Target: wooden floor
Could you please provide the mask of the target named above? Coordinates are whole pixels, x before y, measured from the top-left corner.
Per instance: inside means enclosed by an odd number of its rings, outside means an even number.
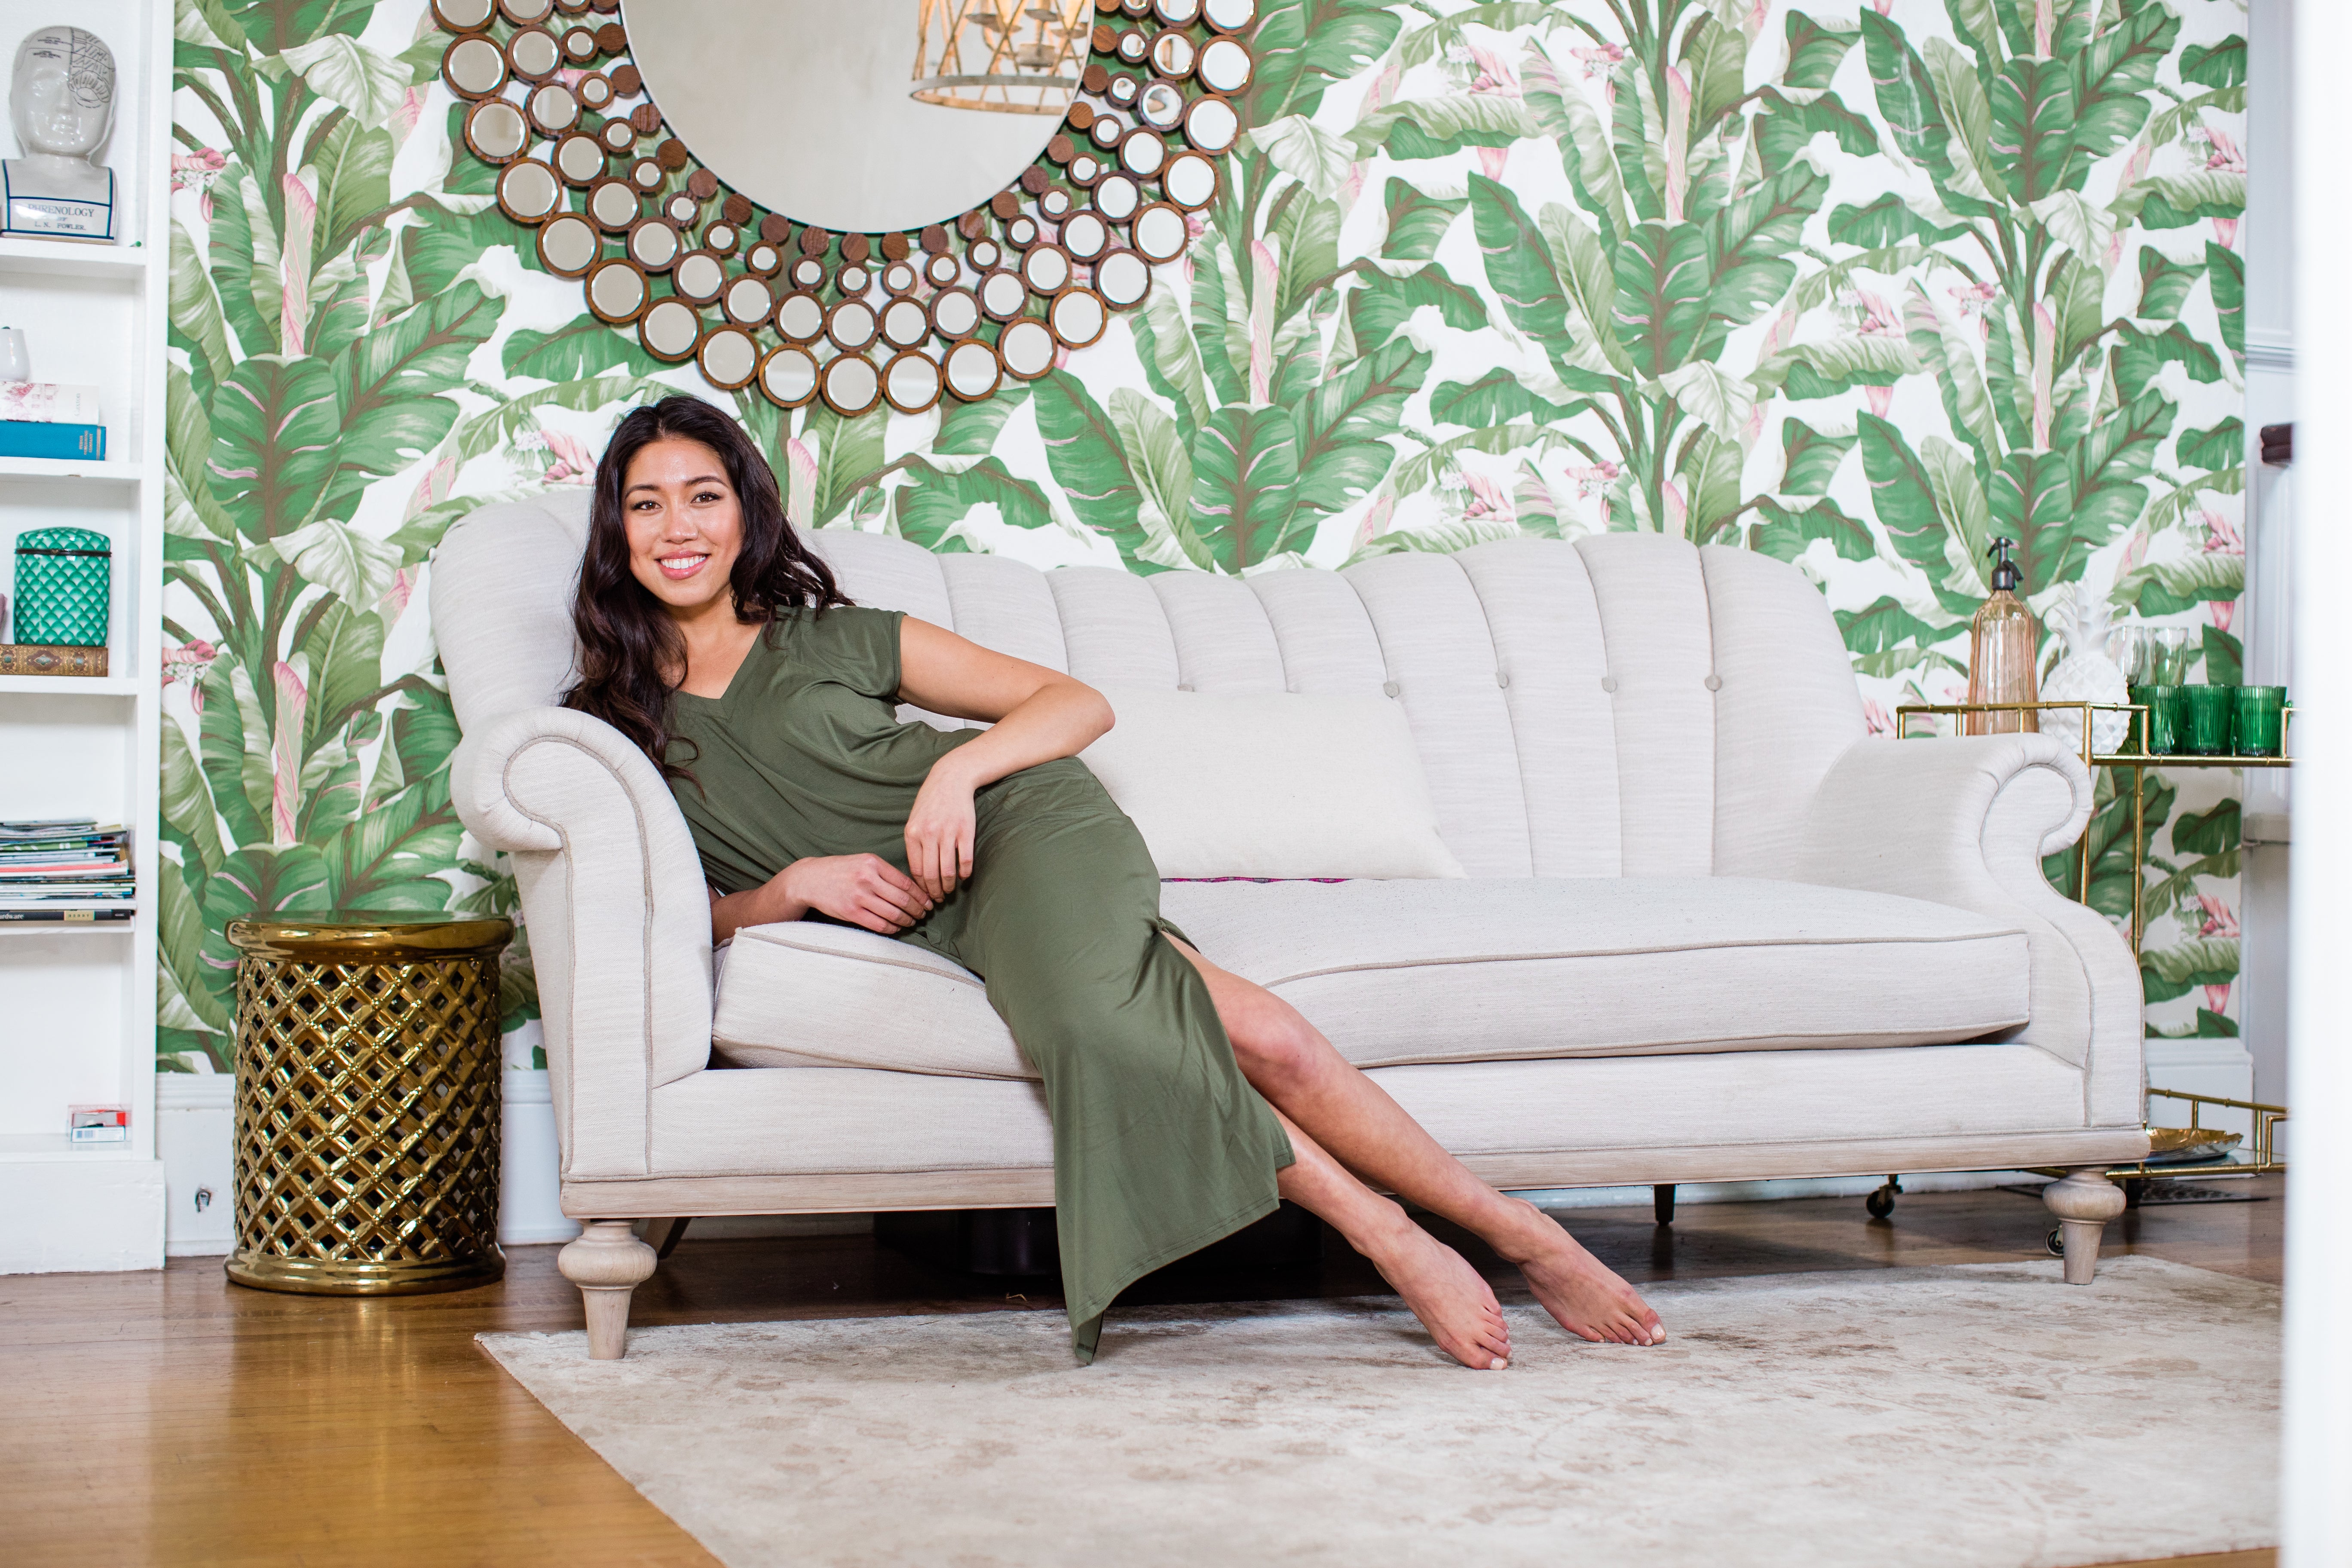
[[[0,1562],[8,1564],[268,1563],[274,1564],[707,1564],[714,1562],[472,1344],[481,1330],[577,1330],[578,1297],[555,1273],[553,1247],[517,1248],[501,1284],[460,1294],[372,1301],[266,1294],[227,1285],[216,1259],[180,1259],[160,1273],[0,1278]],[[2004,1192],[1906,1195],[1891,1224],[1866,1222],[1856,1198],[1685,1207],[1670,1232],[1654,1227],[1647,1208],[1579,1211],[1564,1216],[1601,1257],[1635,1281],[1999,1260],[2040,1255],[2049,1221],[2037,1200]],[[635,1298],[635,1325],[965,1310],[1059,1310],[1051,1296],[1008,1297],[1002,1287],[925,1268],[860,1237],[686,1242]],[[2263,1203],[2150,1207],[2108,1226],[2108,1252],[2137,1251],[2274,1283],[2281,1279],[2284,1197]],[[1381,1289],[1361,1261],[1343,1253],[1318,1267],[1254,1278],[1214,1277],[1147,1282],[1158,1300],[1360,1294]],[[2272,1552],[2175,1560],[2170,1568],[2273,1568]]]

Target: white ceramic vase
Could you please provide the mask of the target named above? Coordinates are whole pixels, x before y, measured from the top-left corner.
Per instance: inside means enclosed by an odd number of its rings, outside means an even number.
[[[2128,689],[2121,668],[2104,651],[2110,613],[2103,597],[2089,594],[2080,582],[2073,585],[2071,612],[2061,633],[2069,651],[2042,683],[2041,699],[2046,702],[2084,700],[2120,704],[2128,701]],[[2095,752],[2110,755],[2119,748],[2127,735],[2130,715],[2123,712],[2095,713],[2092,731]],[[2044,710],[2039,728],[2079,753],[2082,743],[2082,714],[2079,710]]]

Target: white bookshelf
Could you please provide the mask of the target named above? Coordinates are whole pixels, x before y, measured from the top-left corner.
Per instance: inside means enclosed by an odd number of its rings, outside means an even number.
[[[0,323],[25,328],[36,379],[97,385],[109,434],[106,462],[0,458],[0,574],[14,603],[13,544],[20,531],[65,524],[94,530],[112,542],[110,674],[103,678],[0,677],[0,817],[91,816],[125,824],[131,831],[139,914],[128,922],[80,925],[0,923],[0,1272],[160,1268],[163,1253],[164,1178],[156,1154],[154,883],[158,836],[164,365],[167,306],[170,82],[173,11],[170,0],[74,0],[62,17],[100,36],[113,49],[118,69],[118,120],[105,159],[116,173],[121,233],[115,246],[0,237]],[[127,1147],[73,1148],[65,1138],[67,1106],[79,1102],[129,1104],[132,1135]],[[0,0],[0,53],[10,58],[27,32],[62,18],[52,0]],[[0,129],[0,149],[16,153],[13,136]]]

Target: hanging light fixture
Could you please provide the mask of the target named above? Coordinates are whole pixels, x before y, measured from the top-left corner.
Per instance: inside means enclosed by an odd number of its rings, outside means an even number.
[[[1090,40],[1086,0],[920,0],[918,48],[910,93],[915,100],[949,108],[1006,113],[1063,115],[1076,89]]]

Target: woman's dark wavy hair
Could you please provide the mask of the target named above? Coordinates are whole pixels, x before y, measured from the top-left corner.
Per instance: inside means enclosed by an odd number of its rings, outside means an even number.
[[[594,475],[589,532],[572,606],[580,679],[563,694],[562,704],[608,722],[645,752],[667,777],[692,777],[665,757],[670,737],[663,721],[673,684],[664,676],[685,666],[684,639],[664,606],[632,574],[624,493],[629,465],[639,451],[657,439],[682,438],[699,442],[716,453],[741,508],[742,541],[730,577],[736,616],[743,624],[766,624],[788,609],[849,605],[825,563],[804,547],[788,519],[772,468],[737,421],[697,398],[680,395],[628,412],[615,428]]]

